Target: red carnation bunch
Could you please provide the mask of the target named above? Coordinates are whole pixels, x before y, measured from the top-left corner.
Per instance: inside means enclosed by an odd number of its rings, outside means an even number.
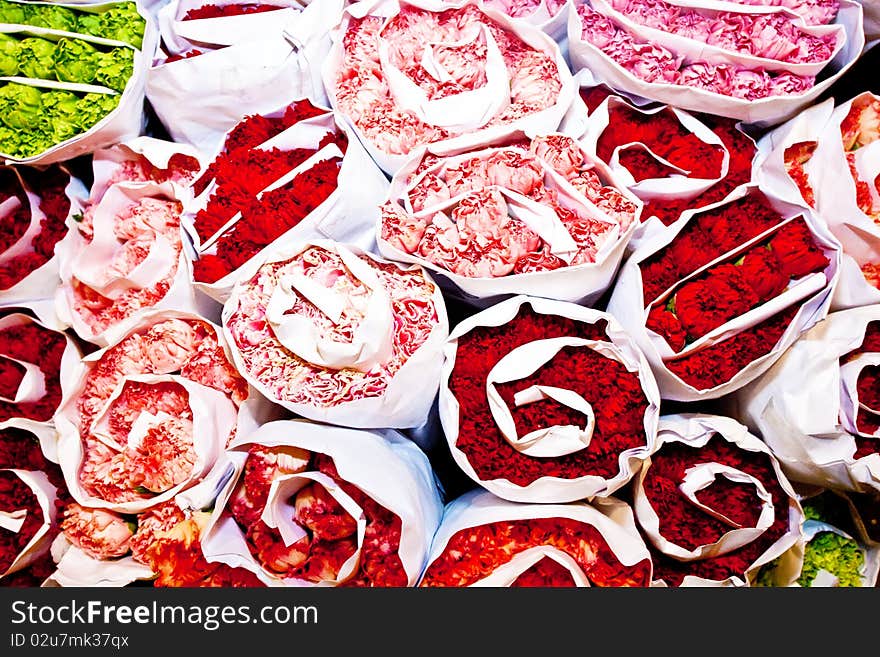
[[[856,426],[859,431],[865,434],[876,434],[880,428],[880,366],[867,366],[860,371],[857,383],[858,398],[860,403],[857,413]],[[841,366],[862,354],[871,353],[880,353],[880,321],[872,321],[867,325],[862,343],[858,348],[840,358]],[[858,459],[880,452],[880,440],[853,432],[852,436],[856,443],[856,451],[853,458]]]
[[[285,8],[282,6],[270,5],[266,5],[255,3],[243,3],[239,4],[219,5],[207,4],[200,7],[189,10],[184,16],[182,20],[186,21],[190,20],[209,19],[253,14],[279,10]]]
[[[16,252],[11,257],[3,258],[0,264],[0,295],[19,283],[30,274],[46,264],[53,258],[56,244],[66,235],[66,220],[70,210],[70,201],[64,191],[70,180],[70,176],[56,165],[39,172],[24,168],[17,171],[11,168],[0,168],[0,204],[13,198],[17,200],[15,209],[3,218],[4,230],[0,238],[0,256],[14,247]],[[39,197],[36,207],[31,207],[31,203],[25,192],[26,188]],[[32,227],[37,212],[43,215],[36,227]],[[24,238],[29,241],[25,244],[21,243]]]

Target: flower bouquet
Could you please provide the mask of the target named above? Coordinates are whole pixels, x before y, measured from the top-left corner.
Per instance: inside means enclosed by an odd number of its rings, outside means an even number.
[[[793,583],[799,573],[803,555],[801,531],[803,512],[791,487],[770,450],[743,426],[728,418],[698,414],[683,414],[661,418],[657,449],[645,463],[633,485],[633,505],[636,519],[651,546],[655,584],[671,586],[740,586],[753,584],[761,567],[774,561],[773,584],[784,586]]]
[[[436,394],[442,361],[441,347],[449,332],[446,311],[439,288],[421,267],[397,265],[350,247],[326,241],[312,241],[267,250],[266,255],[247,264],[223,310],[224,331],[238,369],[267,398],[304,417],[345,426],[411,428],[423,424]]]
[[[469,477],[501,498],[522,502],[569,502],[595,496],[606,497],[625,485],[635,474],[641,461],[653,450],[659,411],[659,394],[646,359],[611,315],[568,303],[518,296],[485,310],[457,324],[446,344],[439,407],[441,422],[454,459]]]
[[[829,307],[840,261],[840,248],[834,237],[803,208],[768,198],[754,186],[743,186],[720,203],[684,213],[677,222],[643,240],[623,267],[607,309],[631,333],[652,365],[663,398],[684,401],[716,398],[745,386],[764,372],[802,334],[823,318]]]
[[[259,255],[270,244],[275,247],[310,238],[338,240],[368,248],[374,246],[373,224],[379,217],[378,207],[388,183],[356,139],[351,139],[337,124],[332,113],[303,99],[268,114],[248,116],[227,134],[223,149],[192,186],[190,196],[198,194],[185,208],[184,223],[192,244],[195,287],[222,303],[227,300],[240,268]]]
[[[479,150],[442,155],[429,146],[396,173],[376,231],[380,253],[391,259],[423,265],[451,283],[452,293],[482,304],[502,294],[525,293],[571,301],[597,298],[611,282],[629,238],[637,224],[640,204],[615,188],[609,170],[585,154],[575,140],[560,133],[513,140]]]
[[[110,145],[140,132],[143,119],[142,106],[147,63],[156,45],[147,21],[138,11],[135,2],[71,4],[23,2],[4,0],[0,4],[0,136],[0,157],[10,161],[44,164],[61,161]]]
[[[334,46],[322,72],[331,104],[353,125],[368,151],[383,170],[393,174],[405,163],[407,154],[420,145],[434,145],[447,151],[484,145],[517,129],[542,134],[556,130],[574,97],[574,84],[557,44],[537,29],[491,9],[480,9],[474,0],[461,0],[444,8],[426,1],[368,0],[349,6],[334,37]]]
[[[786,200],[813,208],[827,224],[844,249],[841,280],[834,301],[836,309],[880,303],[880,166],[880,98],[870,93],[863,93],[835,108],[831,99],[806,111],[760,140],[761,154],[756,164],[756,176],[762,187]]]
[[[587,68],[616,89],[685,108],[743,120],[773,124],[785,120],[817,98],[854,63],[864,46],[862,7],[851,0],[842,0],[821,25],[809,25],[793,12],[777,7],[736,6],[711,0],[681,4],[659,0],[579,0],[569,11],[568,33],[570,54],[574,69]]]
[[[483,7],[499,11],[517,20],[526,22],[539,28],[558,42],[565,38],[566,34],[568,0],[483,0]]]
[[[247,569],[270,586],[309,586],[401,587],[414,585],[423,569],[431,540],[440,521],[442,504],[427,457],[411,442],[392,431],[378,433],[326,426],[303,421],[285,421],[268,423],[252,434],[235,439],[228,453],[238,475],[218,498],[214,521],[202,546],[208,559]]]
[[[420,583],[422,587],[462,587],[471,586],[494,587],[583,587],[587,586],[616,587],[630,586],[645,587],[650,584],[652,568],[649,554],[636,529],[631,509],[625,504],[613,498],[597,499],[594,506],[583,503],[527,505],[504,501],[484,491],[472,491],[451,502],[445,509],[442,522],[434,538],[428,563]]]
[[[833,313],[799,340],[765,375],[738,395],[737,406],[741,419],[758,430],[777,456],[791,479],[839,490],[865,491],[880,490],[880,404],[878,380],[880,369],[880,306],[874,305]]]

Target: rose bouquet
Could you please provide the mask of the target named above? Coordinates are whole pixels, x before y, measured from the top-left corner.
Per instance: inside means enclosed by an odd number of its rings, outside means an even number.
[[[283,421],[266,424],[249,436],[237,437],[227,453],[238,475],[219,497],[212,524],[202,548],[209,559],[247,569],[268,585],[325,585],[367,587],[414,586],[425,564],[431,540],[440,521],[442,504],[427,457],[413,443],[394,432],[378,433],[321,425],[303,421]]]
[[[836,307],[855,307],[880,302],[880,166],[880,96],[864,93],[834,108],[832,99],[810,109],[760,140],[761,154],[756,164],[758,180],[762,186],[783,198],[813,208],[827,224],[844,249],[842,276],[835,298]]]
[[[878,379],[880,359],[880,306],[874,305],[834,313],[804,336],[761,378],[738,394],[737,407],[741,418],[760,432],[792,479],[836,489],[860,491],[880,490],[880,405]]]
[[[470,491],[446,506],[441,525],[434,538],[429,559],[419,586],[552,587],[595,586],[605,587],[644,586],[650,585],[652,568],[649,553],[636,529],[631,509],[625,504],[613,498],[597,500],[593,506],[584,503],[527,505],[504,501],[484,491]]]
[[[803,555],[801,531],[803,512],[791,487],[770,450],[743,426],[728,418],[697,414],[665,416],[660,422],[658,448],[645,463],[634,484],[633,503],[636,519],[651,546],[655,583],[669,586],[740,586],[752,584],[762,566],[774,561],[773,584],[783,586],[793,583],[799,573]]]
[[[320,77],[320,67],[330,48],[329,30],[340,20],[343,0],[327,0],[301,9],[291,0],[268,0],[260,6],[271,6],[273,11],[246,11],[234,16],[232,7],[241,6],[227,0],[177,0],[164,6],[159,13],[162,48],[150,72],[145,93],[174,141],[193,144],[206,153],[215,153],[220,149],[225,134],[248,115],[268,113],[297,99],[308,98],[317,103],[326,104],[326,97]],[[189,102],[181,104],[180,97],[187,97]]]
[[[474,0],[451,3],[444,9],[434,4],[416,1],[368,0],[349,7],[334,38],[334,46],[323,70],[325,85],[333,107],[342,113],[353,125],[373,158],[385,171],[393,173],[405,163],[407,154],[420,145],[435,145],[445,150],[470,148],[487,143],[517,129],[547,133],[556,129],[574,97],[574,85],[558,47],[546,34],[491,9],[480,10]]]
[[[685,212],[677,222],[645,239],[623,266],[608,307],[639,344],[651,364],[664,398],[685,401],[716,398],[745,386],[767,370],[797,338],[822,319],[828,310],[839,267],[840,247],[831,234],[802,208],[768,198],[754,186],[743,186],[724,201],[696,211]]]
[[[29,428],[26,422],[14,420],[0,423],[0,584],[7,586],[37,586],[48,577],[52,569],[49,546],[58,531],[59,512],[67,497],[62,475],[58,466],[47,459],[41,448],[51,445],[48,435],[52,430],[45,426]]]
[[[396,173],[377,230],[380,253],[391,259],[419,264],[439,273],[471,300],[511,293],[528,293],[571,301],[597,298],[609,284],[622,256],[627,242],[638,221],[639,204],[616,189],[608,170],[587,156],[572,138],[557,133],[442,157],[428,150]]]
[[[646,223],[656,216],[664,226],[673,223],[688,209],[698,209],[723,200],[736,188],[751,181],[753,158],[756,152],[754,141],[740,129],[736,120],[705,114],[691,114],[670,106],[640,108],[622,97],[611,94],[602,87],[586,87],[580,92],[590,112],[581,142],[583,147],[595,157],[608,165],[616,177],[631,192],[643,201],[642,222]]]
[[[223,328],[239,371],[269,399],[302,416],[331,423],[359,427],[415,427],[422,424],[435,397],[442,360],[441,347],[449,332],[444,303],[439,288],[420,267],[396,265],[356,249],[331,242],[313,241],[269,250],[266,256],[247,265],[223,310]]]
[[[52,421],[53,416],[62,401],[62,386],[64,381],[75,375],[79,353],[73,341],[64,334],[50,329],[27,314],[14,313],[4,315],[0,320],[0,423],[15,420],[22,422],[22,427],[35,432]]]
[[[300,100],[272,113],[247,117],[226,136],[224,147],[193,186],[191,194],[199,194],[185,209],[184,222],[193,246],[195,287],[221,302],[227,301],[239,269],[270,245],[276,248],[297,240],[330,238],[368,248],[374,245],[373,225],[378,218],[378,208],[388,183],[356,139],[350,140],[329,111]]]
[[[180,220],[182,204],[168,195],[173,189],[154,183],[131,185],[123,183],[112,186],[100,199],[71,221],[68,234],[58,247],[61,284],[55,296],[58,316],[82,338],[102,346],[113,343],[151,309],[193,310],[196,304],[190,283],[189,262],[184,253]]]
[[[97,3],[69,5],[12,2],[5,0],[0,5],[0,23],[16,28],[4,29],[0,39],[0,74],[6,76],[0,90],[0,151],[5,159],[38,164],[46,164],[72,158],[135,135],[140,131],[143,118],[142,106],[146,66],[155,43],[135,3]]]
[[[623,91],[690,109],[756,122],[775,123],[790,116],[816,98],[856,61],[864,45],[862,8],[850,0],[841,0],[839,10],[831,14],[826,24],[811,26],[787,10],[746,6],[735,7],[708,2],[680,5],[660,0],[579,0],[569,13],[568,32],[570,53],[574,69],[589,68],[604,81]]]
[[[5,229],[0,240],[0,305],[28,305],[39,316],[54,324],[54,311],[50,310],[51,289],[58,285],[58,260],[55,255],[56,244],[66,235],[68,218],[78,210],[87,192],[81,182],[71,176],[62,168],[54,166],[40,172],[30,169],[0,168],[0,213]]]
[[[459,323],[446,344],[440,396],[440,419],[454,459],[469,477],[501,498],[523,502],[568,502],[595,496],[606,497],[625,485],[654,448],[660,396],[646,359],[611,315],[568,303],[518,296],[485,310]]]

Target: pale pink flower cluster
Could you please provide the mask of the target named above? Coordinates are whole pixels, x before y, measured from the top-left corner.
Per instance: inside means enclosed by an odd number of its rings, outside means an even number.
[[[662,0],[610,0],[612,7],[636,23],[718,47],[727,51],[791,63],[816,63],[830,60],[837,44],[837,35],[829,34],[820,37],[806,32],[782,13],[755,14],[725,11],[702,11],[670,4]]]
[[[387,21],[383,17],[369,15],[361,19],[352,19],[343,38],[343,61],[336,77],[336,96],[339,109],[350,118],[375,146],[385,153],[406,154],[418,145],[439,141],[461,133],[423,122],[414,113],[398,106],[391,92],[379,57],[379,43],[384,42],[388,47],[389,60],[432,99],[444,98],[483,87],[486,83],[486,42],[481,38],[469,42],[466,38],[475,24],[483,24],[490,30],[504,58],[511,89],[510,104],[488,121],[484,127],[507,124],[524,116],[546,109],[555,103],[562,85],[555,59],[526,45],[521,39],[499,26],[473,5],[436,13],[404,5],[396,16]],[[433,44],[434,59],[443,66],[449,75],[438,79],[422,65],[426,44]]]
[[[391,355],[388,360],[365,372],[353,368],[331,369],[305,361],[284,347],[274,334],[266,318],[266,309],[270,298],[286,272],[295,272],[307,276],[322,285],[348,297],[367,294],[368,290],[347,268],[338,254],[318,246],[311,246],[290,260],[264,264],[239,294],[237,308],[227,321],[235,346],[239,350],[246,372],[268,389],[273,398],[290,403],[329,407],[359,399],[381,397],[397,372],[428,338],[440,318],[434,302],[435,286],[421,270],[403,271],[396,265],[376,262],[365,256],[359,257],[376,272],[391,300],[394,330]],[[362,317],[352,303],[345,309],[339,322],[335,323],[308,300],[300,297],[287,314],[298,314],[309,318],[317,327],[322,336],[341,343],[350,343]]]
[[[174,261],[160,281],[145,288],[131,287],[112,299],[105,296],[74,277],[71,282],[74,298],[73,307],[90,329],[97,333],[127,318],[137,311],[154,305],[163,299],[168,292],[176,275],[182,244],[180,232],[180,222],[181,204],[175,201],[144,197],[123,211],[117,218],[113,233],[121,246],[107,267],[107,271],[111,277],[123,278],[148,257],[151,246],[159,237],[163,238],[173,247]],[[91,206],[85,213],[78,227],[81,234],[89,241],[93,239],[92,216],[96,206]]]
[[[572,265],[594,262],[599,247],[615,225],[604,218],[585,216],[561,203],[558,178],[549,172],[555,172],[614,220],[622,233],[635,220],[636,206],[613,187],[604,185],[573,139],[562,134],[536,138],[529,143],[480,152],[462,161],[431,157],[422,162],[416,177],[421,176],[407,195],[414,213],[407,212],[401,203],[388,202],[383,208],[382,238],[401,251],[419,256],[448,271],[467,277],[498,277],[514,274],[555,269],[566,266],[566,262],[551,252],[551,247],[522,221],[511,214],[500,189],[509,190],[553,209],[577,245],[578,251],[572,260]]]
[[[548,12],[551,17],[556,16],[565,4],[566,0],[485,0],[484,5],[488,8],[498,10],[514,18],[521,18],[530,16],[536,12],[543,3],[546,7]]]
[[[742,4],[757,6],[769,6],[786,8],[804,19],[805,23],[809,25],[822,25],[832,23],[837,15],[839,8],[839,0],[738,0]]]
[[[180,384],[171,382],[151,384],[127,380],[130,376],[144,374],[175,374],[223,392],[239,405],[247,396],[247,385],[226,357],[213,327],[200,320],[167,319],[135,332],[104,353],[89,372],[77,402],[83,457],[80,473],[80,482],[89,494],[112,503],[118,503],[145,499],[174,487],[188,478],[195,462],[192,418],[187,391]],[[134,422],[141,413],[148,413],[157,418],[137,440],[130,444],[129,437]],[[97,421],[105,417],[111,441],[94,434]],[[121,384],[122,392],[108,405],[110,398]]]
[[[769,73],[762,69],[749,69],[733,64],[712,64],[705,62],[685,62],[685,58],[657,44],[638,41],[624,29],[617,26],[612,19],[596,11],[587,4],[580,4],[577,9],[583,24],[582,38],[601,50],[619,65],[638,78],[650,83],[658,83],[698,88],[721,95],[750,100],[756,100],[773,96],[800,95],[814,86],[815,78],[811,76],[801,76],[789,72]]]

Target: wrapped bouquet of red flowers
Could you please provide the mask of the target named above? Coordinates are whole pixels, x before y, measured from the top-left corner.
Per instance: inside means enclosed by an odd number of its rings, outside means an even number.
[[[440,521],[442,505],[429,462],[416,445],[393,431],[381,433],[334,427],[296,420],[267,423],[253,434],[235,439],[227,455],[238,473],[221,494],[202,549],[209,560],[245,568],[267,584],[298,586],[322,585],[368,587],[413,587],[424,567],[430,543]]]
[[[762,565],[775,562],[774,585],[785,586],[792,584],[800,573],[803,555],[802,526],[804,516],[795,494],[768,447],[741,425],[730,418],[698,414],[665,416],[660,422],[657,451],[645,463],[634,484],[633,503],[636,519],[651,547],[655,583],[669,586],[740,586],[752,584]]]
[[[659,409],[659,393],[647,362],[630,338],[611,315],[573,304],[528,297],[514,297],[458,323],[446,344],[439,405],[440,417],[453,457],[469,477],[501,498],[524,502],[569,502],[589,497],[610,495],[628,482],[654,447]]]
[[[852,0],[842,0],[815,24],[807,24],[791,11],[780,7],[757,7],[742,3],[722,5],[712,1],[688,2],[685,6],[663,0],[577,0],[569,10],[568,27],[569,52],[574,71],[588,67],[602,82],[628,93],[693,110],[759,123],[773,124],[790,117],[816,99],[857,60],[865,44],[862,8]]]
[[[417,155],[395,175],[376,230],[380,252],[391,259],[419,264],[438,273],[453,286],[451,293],[482,302],[502,294],[521,293],[572,301],[594,300],[609,286],[638,220],[640,202],[614,187],[613,179],[605,165],[588,156],[573,138],[558,133],[529,138],[520,133],[488,148],[445,154],[434,147],[419,150]]]
[[[51,426],[54,414],[62,401],[62,387],[65,382],[76,376],[80,354],[72,339],[60,332],[53,331],[27,314],[13,313],[0,316],[0,422],[16,421],[24,428],[35,431]]]
[[[222,303],[226,301],[240,269],[271,244],[274,248],[305,239],[334,239],[368,248],[376,242],[373,227],[379,216],[378,207],[387,188],[387,181],[356,139],[349,139],[347,132],[338,126],[332,113],[304,99],[267,114],[247,117],[226,135],[223,149],[194,184],[192,190],[197,196],[186,207],[184,222],[193,246],[195,287]]]
[[[880,303],[880,171],[880,96],[865,92],[835,108],[833,99],[811,108],[764,137],[760,143],[761,154],[756,163],[756,177],[763,187],[786,200],[813,208],[842,244],[844,253],[840,280],[834,299],[836,309]]]
[[[741,419],[758,430],[777,456],[791,479],[830,488],[865,492],[880,490],[880,304],[833,313],[806,334],[761,378],[739,393],[737,403]]]
[[[124,181],[113,185],[99,199],[69,221],[70,231],[58,246],[61,283],[56,292],[56,308],[59,318],[82,338],[101,346],[112,344],[139,322],[142,316],[153,309],[196,311],[196,301],[190,282],[190,264],[183,251],[183,233],[181,229],[182,202],[173,197],[174,188],[169,185],[152,182],[130,184]]]
[[[641,216],[643,224],[655,217],[664,225],[674,223],[685,211],[698,209],[723,200],[736,188],[751,181],[753,160],[756,150],[754,140],[741,130],[736,120],[707,114],[692,114],[674,107],[660,105],[638,106],[634,99],[611,94],[604,86],[596,86],[592,77],[581,73],[578,77],[582,84],[581,97],[589,112],[580,143],[588,152],[609,165],[618,180],[645,203]],[[580,133],[581,125],[576,125],[573,130]]]
[[[87,193],[82,183],[59,166],[54,165],[43,171],[27,168],[0,167],[0,219],[4,228],[0,242],[0,306],[29,306],[40,317],[51,324],[56,323],[51,302],[52,291],[58,284],[58,259],[55,254],[56,246],[66,233],[68,217],[79,211]]]
[[[7,577],[26,568],[45,555],[49,549],[53,536],[52,530],[56,519],[55,505],[57,490],[44,472],[15,468],[1,468],[0,473],[0,584],[4,584]]]
[[[443,356],[441,351],[448,332],[448,320],[440,289],[420,266],[395,264],[348,246],[327,241],[310,241],[272,249],[243,268],[241,276],[223,310],[224,331],[239,371],[267,398],[304,417],[336,424],[366,428],[408,428],[422,425],[436,396]]]
[[[485,491],[472,491],[455,500],[446,507],[440,527],[434,537],[428,562],[420,583],[424,587],[505,587],[579,587],[590,586],[611,587],[650,586],[652,568],[649,553],[636,528],[631,508],[614,498],[597,499],[593,505],[583,503],[528,505],[504,501]]]
[[[716,398],[745,386],[762,373],[802,334],[827,315],[840,261],[840,246],[826,228],[803,208],[769,198],[754,186],[743,186],[721,203],[685,213],[676,223],[645,238],[622,268],[607,309],[629,330],[651,363],[663,398],[685,401]]]
[[[556,130],[574,98],[575,86],[557,43],[536,28],[472,0],[438,3],[427,0],[364,0],[348,6],[333,36],[334,44],[323,68],[323,79],[331,104],[353,125],[369,153],[384,171],[393,173],[406,163],[408,154],[419,146],[436,145],[444,149],[471,149],[518,130],[544,134]]]
[[[326,96],[321,82],[320,69],[330,47],[329,30],[340,21],[343,0],[322,0],[302,9],[292,0],[268,0],[258,3],[237,3],[226,0],[177,0],[164,6],[159,12],[162,40],[160,55],[154,62],[147,80],[146,93],[159,118],[175,141],[195,145],[205,153],[214,153],[221,147],[224,135],[245,116],[269,112],[296,99],[307,98],[326,104]]]

